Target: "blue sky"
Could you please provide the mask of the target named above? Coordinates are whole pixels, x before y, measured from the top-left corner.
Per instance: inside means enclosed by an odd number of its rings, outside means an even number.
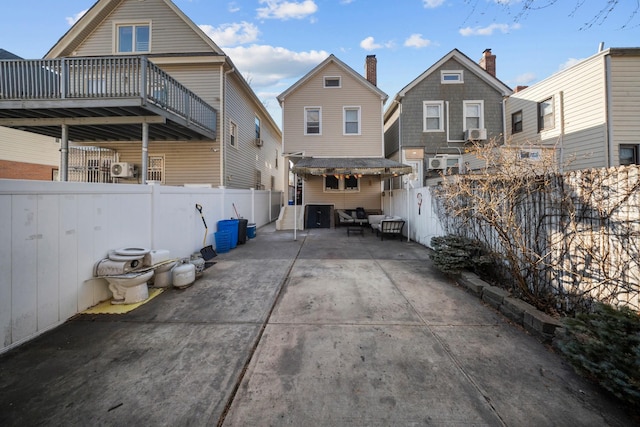
[[[477,62],[487,47],[497,56],[497,77],[510,87],[535,83],[572,64],[596,53],[601,41],[606,47],[640,47],[640,19],[637,0],[621,1],[607,14],[607,6],[616,0],[275,0],[173,0],[176,4],[226,52],[279,123],[281,114],[276,97],[329,55],[333,54],[357,71],[364,74],[365,55],[375,54],[378,61],[378,86],[391,97],[455,47]],[[94,0],[18,0],[3,4],[0,29],[0,47],[26,59],[41,58],[84,12],[94,4]],[[532,10],[525,9],[524,4],[532,4]]]

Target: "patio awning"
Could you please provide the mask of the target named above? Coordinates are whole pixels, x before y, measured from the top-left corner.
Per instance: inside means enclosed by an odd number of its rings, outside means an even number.
[[[304,157],[297,160],[293,158],[294,166],[291,171],[298,174],[319,175],[330,175],[334,174],[345,175],[368,175],[391,176],[409,174],[413,172],[412,167],[389,159],[381,158],[324,158]]]

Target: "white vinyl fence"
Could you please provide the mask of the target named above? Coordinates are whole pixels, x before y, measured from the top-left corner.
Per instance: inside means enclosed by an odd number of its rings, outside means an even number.
[[[425,246],[430,247],[431,238],[437,236],[441,236],[445,234],[439,218],[438,218],[436,206],[432,197],[432,192],[430,187],[389,190],[385,191],[383,198],[383,212],[388,215],[399,216],[406,220],[405,228],[403,230],[403,234],[412,240]]]
[[[111,297],[105,281],[93,278],[93,264],[107,256],[109,250],[125,247],[144,247],[152,249],[168,249],[175,258],[188,256],[202,248],[205,235],[204,225],[195,205],[200,203],[208,228],[205,243],[215,245],[213,237],[218,221],[239,216],[260,227],[275,220],[282,205],[282,192],[161,186],[157,185],[128,185],[10,180],[0,180],[0,329],[1,353],[62,323],[76,314]]]

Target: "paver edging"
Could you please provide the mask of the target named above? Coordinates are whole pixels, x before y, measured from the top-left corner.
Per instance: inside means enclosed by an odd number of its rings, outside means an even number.
[[[455,280],[458,284],[465,287],[472,293],[497,310],[511,320],[522,326],[528,331],[544,342],[551,342],[554,338],[556,334],[561,332],[562,328],[560,321],[537,309],[524,301],[511,297],[507,290],[491,285],[481,279],[476,275],[470,272],[464,272]]]

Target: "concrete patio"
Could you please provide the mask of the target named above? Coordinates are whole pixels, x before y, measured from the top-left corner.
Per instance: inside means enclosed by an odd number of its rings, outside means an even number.
[[[299,231],[294,242],[292,231],[275,231],[273,224],[259,229],[256,238],[214,259],[215,263],[187,290],[169,289],[130,313],[118,315],[81,315],[23,345],[0,356],[0,426],[62,425],[253,426],[271,425],[316,426],[460,425],[523,426],[625,426],[635,424],[621,404],[576,375],[557,354],[434,269],[423,246],[404,240],[381,240],[369,232],[347,235],[346,228]]]

